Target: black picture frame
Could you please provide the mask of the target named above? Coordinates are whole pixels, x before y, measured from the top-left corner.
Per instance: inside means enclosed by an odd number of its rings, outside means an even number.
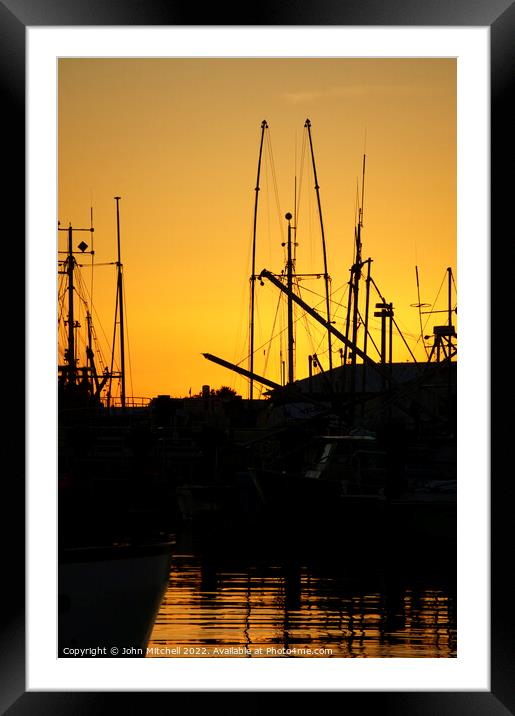
[[[292,2],[256,5],[243,12],[231,5],[200,8],[159,0],[67,0],[4,0],[0,5],[0,72],[4,110],[4,139],[13,151],[4,172],[8,179],[4,195],[4,217],[9,214],[13,225],[8,235],[14,257],[19,266],[25,199],[25,30],[30,26],[119,25],[151,26],[156,25],[195,26],[200,15],[204,25],[215,25],[478,26],[491,28],[491,243],[499,252],[503,227],[510,228],[513,199],[510,172],[513,166],[513,116],[508,109],[515,73],[515,4],[509,0],[457,0],[447,3],[422,0],[346,0],[319,0],[306,6]],[[148,713],[163,698],[169,706],[176,701],[177,693],[64,692],[26,692],[24,607],[25,601],[25,519],[24,460],[23,433],[18,433],[11,447],[15,459],[3,482],[3,526],[7,528],[3,543],[4,603],[0,656],[1,710],[11,716],[26,714],[67,714],[112,713],[125,696],[127,713]],[[353,714],[367,706],[377,713],[422,716],[454,714],[500,716],[515,712],[515,645],[514,615],[509,584],[513,520],[511,516],[514,494],[509,467],[497,471],[491,485],[491,691],[449,692],[337,692],[339,707]],[[502,306],[507,305],[509,281],[492,282],[491,336],[500,335]],[[267,693],[259,692],[251,697],[242,691],[231,698],[231,712],[237,708],[253,713],[261,712]],[[509,446],[509,420],[491,433],[491,455],[496,445]],[[500,412],[500,394],[491,392],[491,415]],[[18,379],[14,400],[23,406],[25,394]],[[18,344],[24,344],[24,335],[17,316]],[[187,699],[211,697],[215,694],[187,694]],[[488,327],[480,327],[481,340],[488,340]],[[312,698],[309,693],[301,697],[308,703]],[[282,693],[274,696],[282,701]]]

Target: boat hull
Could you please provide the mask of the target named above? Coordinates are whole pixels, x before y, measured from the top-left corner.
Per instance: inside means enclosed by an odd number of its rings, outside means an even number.
[[[59,615],[58,620],[58,651],[60,657],[84,655],[114,657],[143,656],[168,582],[171,563],[172,543],[167,543],[140,545],[117,545],[101,547],[72,548],[63,550],[60,556],[58,570]]]

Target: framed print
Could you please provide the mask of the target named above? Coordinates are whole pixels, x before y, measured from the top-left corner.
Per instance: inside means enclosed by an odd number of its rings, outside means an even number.
[[[11,0],[2,7],[2,78],[9,101],[8,134],[27,161],[14,161],[9,200],[26,196],[27,360],[26,499],[18,481],[9,481],[11,590],[3,653],[4,711],[109,711],[126,690],[132,700],[174,698],[174,692],[233,692],[248,709],[248,692],[256,692],[255,710],[267,691],[335,691],[349,708],[364,702],[392,713],[506,713],[515,709],[511,675],[512,625],[501,557],[509,542],[509,487],[489,480],[489,264],[489,213],[493,240],[509,205],[506,184],[497,178],[488,203],[488,174],[500,176],[512,147],[507,108],[513,53],[514,6],[452,7],[438,14],[414,3],[396,4],[387,18],[379,6],[305,9],[294,24],[278,10],[240,21],[191,24],[188,14],[153,4],[44,6]],[[447,576],[427,582],[405,578],[423,551],[414,536],[423,528],[423,508],[412,521],[397,477],[404,429],[430,431],[442,422],[455,428],[449,449],[426,461],[410,463],[406,482],[419,491],[408,505],[439,504],[423,547]],[[333,225],[343,189],[329,186],[346,163],[357,176],[351,203],[351,257],[330,249],[339,265],[353,263],[338,306],[326,260],[325,195]],[[79,577],[97,601],[119,589],[124,593],[103,625],[78,617],[64,634],[77,597],[56,581],[66,572],[56,534],[79,538],[65,554],[81,554]],[[80,284],[79,267],[111,270],[115,292],[106,288],[104,306],[115,304],[112,348],[100,359],[100,331],[84,300],[93,293],[92,273]],[[423,292],[424,267],[401,302],[377,285],[391,258],[390,286],[418,262],[443,261],[444,277],[429,307]],[[248,127],[265,88],[273,87],[293,113],[314,110],[293,140],[286,130],[289,119],[261,116],[252,133]],[[100,547],[81,540],[91,526],[108,530],[118,569],[130,552],[130,574],[84,571],[83,562],[96,563]],[[408,401],[397,376],[413,369],[419,349],[430,367],[447,365],[438,402],[424,398],[433,373],[426,371]],[[282,344],[274,354],[257,328],[265,316],[264,298],[255,314],[254,290],[274,292]],[[59,487],[67,487],[94,463],[95,483],[110,487],[98,494],[81,488],[79,502],[55,502],[56,440],[59,444]],[[55,384],[55,285],[42,277],[56,274],[48,237],[58,218],[59,308],[64,350],[59,355],[59,391]],[[256,251],[256,226],[266,226],[259,212],[272,207],[280,175],[295,174],[282,185],[278,238]],[[57,402],[75,416],[78,389],[107,411],[98,422],[54,422]],[[237,339],[251,350],[232,360],[217,357],[229,342],[249,290],[249,323]],[[237,271],[247,283],[244,251],[223,236],[248,228],[250,279],[239,299],[230,289]],[[147,351],[149,381],[133,393],[128,336],[142,361]],[[144,584],[170,539],[182,541],[164,594],[171,563],[158,562],[151,593]],[[443,532],[456,489],[456,437],[458,461],[458,540]],[[460,287],[460,350],[464,368],[454,374],[458,283]],[[400,328],[409,312],[419,320],[411,349]],[[204,525],[198,532],[167,523],[170,478],[177,524]],[[297,231],[302,210],[311,217],[318,243]],[[291,558],[292,541],[309,532],[305,559]],[[344,101],[354,141],[339,147]],[[410,182],[400,183],[398,214],[394,183],[415,159]],[[146,475],[149,493],[134,490],[136,468]],[[230,485],[197,477],[230,470]],[[264,420],[258,409],[268,391],[276,397]],[[134,624],[134,636],[118,637],[117,622]],[[260,556],[243,569],[239,560],[257,547]],[[367,248],[369,225],[385,238]],[[491,282],[500,308],[506,282]],[[305,443],[292,486],[289,482],[301,441]],[[282,558],[265,567],[266,545]],[[372,565],[384,540],[387,561]],[[338,86],[341,62],[352,82]],[[280,141],[273,153],[269,137],[277,125]],[[328,477],[330,457],[338,467],[338,481]],[[99,643],[100,629],[110,629],[109,644]],[[246,381],[229,383],[226,367]],[[303,319],[312,344],[299,337]],[[24,543],[27,549],[26,600],[24,594]],[[378,353],[373,361],[367,352],[367,337]],[[377,573],[388,589],[368,582]],[[159,344],[162,365],[149,354]],[[366,505],[366,528],[356,515]],[[142,619],[144,600],[153,619]],[[202,560],[192,559],[200,539]],[[305,245],[312,260],[301,263]]]

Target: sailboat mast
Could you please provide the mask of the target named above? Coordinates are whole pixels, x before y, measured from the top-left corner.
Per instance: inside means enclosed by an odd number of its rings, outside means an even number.
[[[74,322],[74,291],[73,276],[74,268],[73,245],[73,232],[71,223],[68,228],[68,263],[67,267],[68,277],[68,349],[67,362],[69,366],[69,380],[74,383],[76,370],[75,359]]]
[[[257,217],[260,177],[263,143],[265,130],[268,126],[264,119],[261,124],[261,134],[255,193],[255,203],[254,208],[253,231],[252,254],[251,283],[251,295],[250,318],[250,340],[249,371],[251,375],[254,373],[254,347],[255,325],[255,283],[256,277],[255,272],[256,250]],[[253,385],[254,381],[251,376],[249,386],[249,399],[253,399]]]
[[[75,330],[80,325],[75,321],[74,306],[74,271],[76,264],[73,254],[73,231],[89,231],[93,237],[94,227],[86,228],[73,228],[70,222],[68,228],[61,228],[58,221],[58,231],[66,231],[68,238],[67,258],[65,262],[66,266],[64,272],[68,278],[68,339],[64,359],[67,366],[66,373],[62,377],[65,382],[75,384],[77,375],[77,368]],[[87,249],[87,244],[82,241],[78,248],[83,252]]]
[[[361,203],[358,216],[358,223],[356,231],[356,258],[353,270],[353,311],[352,334],[352,341],[356,346],[357,342],[358,322],[359,313],[358,310],[359,305],[358,301],[359,297],[359,283],[361,275],[361,264],[362,266],[361,255],[362,246],[361,237],[361,232],[363,225],[363,212],[364,190],[365,168],[365,154],[363,160],[362,190]],[[352,387],[351,389],[354,393],[355,385],[356,357],[354,350],[351,355],[352,361],[352,369],[351,373]]]
[[[323,257],[326,300],[327,323],[331,325],[330,302],[329,294],[330,296],[329,285],[330,279],[327,268],[327,261],[326,246],[323,222],[318,182],[315,162],[311,132],[311,123],[309,119],[306,119],[305,126],[307,128],[311,154],[317,200],[322,238]],[[332,371],[332,346],[331,333],[329,329],[327,334],[328,342],[329,371]]]
[[[125,387],[125,357],[124,334],[123,290],[120,238],[120,228],[119,205],[120,196],[115,197],[116,203],[117,231],[117,244],[118,254],[117,267],[118,277],[117,281],[118,291],[118,298],[120,313],[120,348],[121,370],[121,404],[124,410],[126,406]]]
[[[363,352],[367,354],[368,331],[369,317],[370,288],[371,276],[371,261],[370,257],[365,263],[367,263],[368,271],[367,269],[366,288],[365,310],[364,331]],[[362,393],[365,394],[366,382],[366,363],[364,361],[362,373]]]
[[[452,339],[451,335],[452,331],[452,305],[451,301],[452,279],[452,271],[451,267],[447,267],[448,277],[448,325],[449,329],[448,342],[448,351],[449,361],[451,356],[452,344]]]
[[[89,311],[87,311],[86,315],[88,343],[86,352],[87,364],[90,373],[94,372],[93,371],[93,360],[92,337],[92,319],[91,315]]]
[[[291,221],[292,217],[291,213],[287,213],[285,217],[288,221],[287,259],[287,287],[288,291],[287,302],[287,323],[288,345],[288,383],[293,383],[294,379],[294,347],[293,324],[293,258],[292,260]]]

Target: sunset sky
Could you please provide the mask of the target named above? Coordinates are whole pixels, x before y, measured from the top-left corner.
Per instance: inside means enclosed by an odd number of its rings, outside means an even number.
[[[425,355],[419,337],[415,265],[419,268],[421,300],[439,310],[447,308],[446,267],[451,266],[456,279],[456,60],[449,59],[63,59],[58,64],[58,216],[62,226],[88,227],[93,206],[95,269],[93,284],[89,267],[82,270],[85,288],[93,291],[95,329],[107,363],[112,338],[115,302],[115,268],[116,252],[116,196],[120,196],[121,235],[128,335],[127,393],[136,396],[199,393],[203,384],[232,386],[246,397],[248,381],[202,358],[205,351],[247,367],[252,228],[261,121],[268,123],[260,184],[256,268],[279,272],[284,268],[285,212],[294,212],[295,176],[298,195],[297,272],[323,272],[319,218],[304,124],[310,118],[334,303],[332,309],[336,327],[342,330],[346,314],[346,286],[353,257],[357,183],[361,192],[362,160],[366,152],[363,245],[363,258],[373,258],[372,275],[386,299],[394,303],[395,317],[418,360]],[[255,372],[280,382],[279,339],[266,355],[278,299],[278,291],[267,282],[257,288]],[[316,352],[327,367],[326,341],[322,330],[297,312],[296,378],[307,376],[309,353]],[[301,282],[302,298],[323,312],[323,281],[315,279]],[[395,339],[394,360],[412,360],[400,338]],[[285,335],[285,312],[280,308],[273,333]],[[445,313],[431,316],[424,332],[447,320]],[[333,341],[334,365],[340,365],[339,344]],[[59,251],[65,248],[65,232],[58,232]],[[372,334],[379,343],[378,323],[371,323]],[[77,234],[75,244],[89,240],[89,235]]]

